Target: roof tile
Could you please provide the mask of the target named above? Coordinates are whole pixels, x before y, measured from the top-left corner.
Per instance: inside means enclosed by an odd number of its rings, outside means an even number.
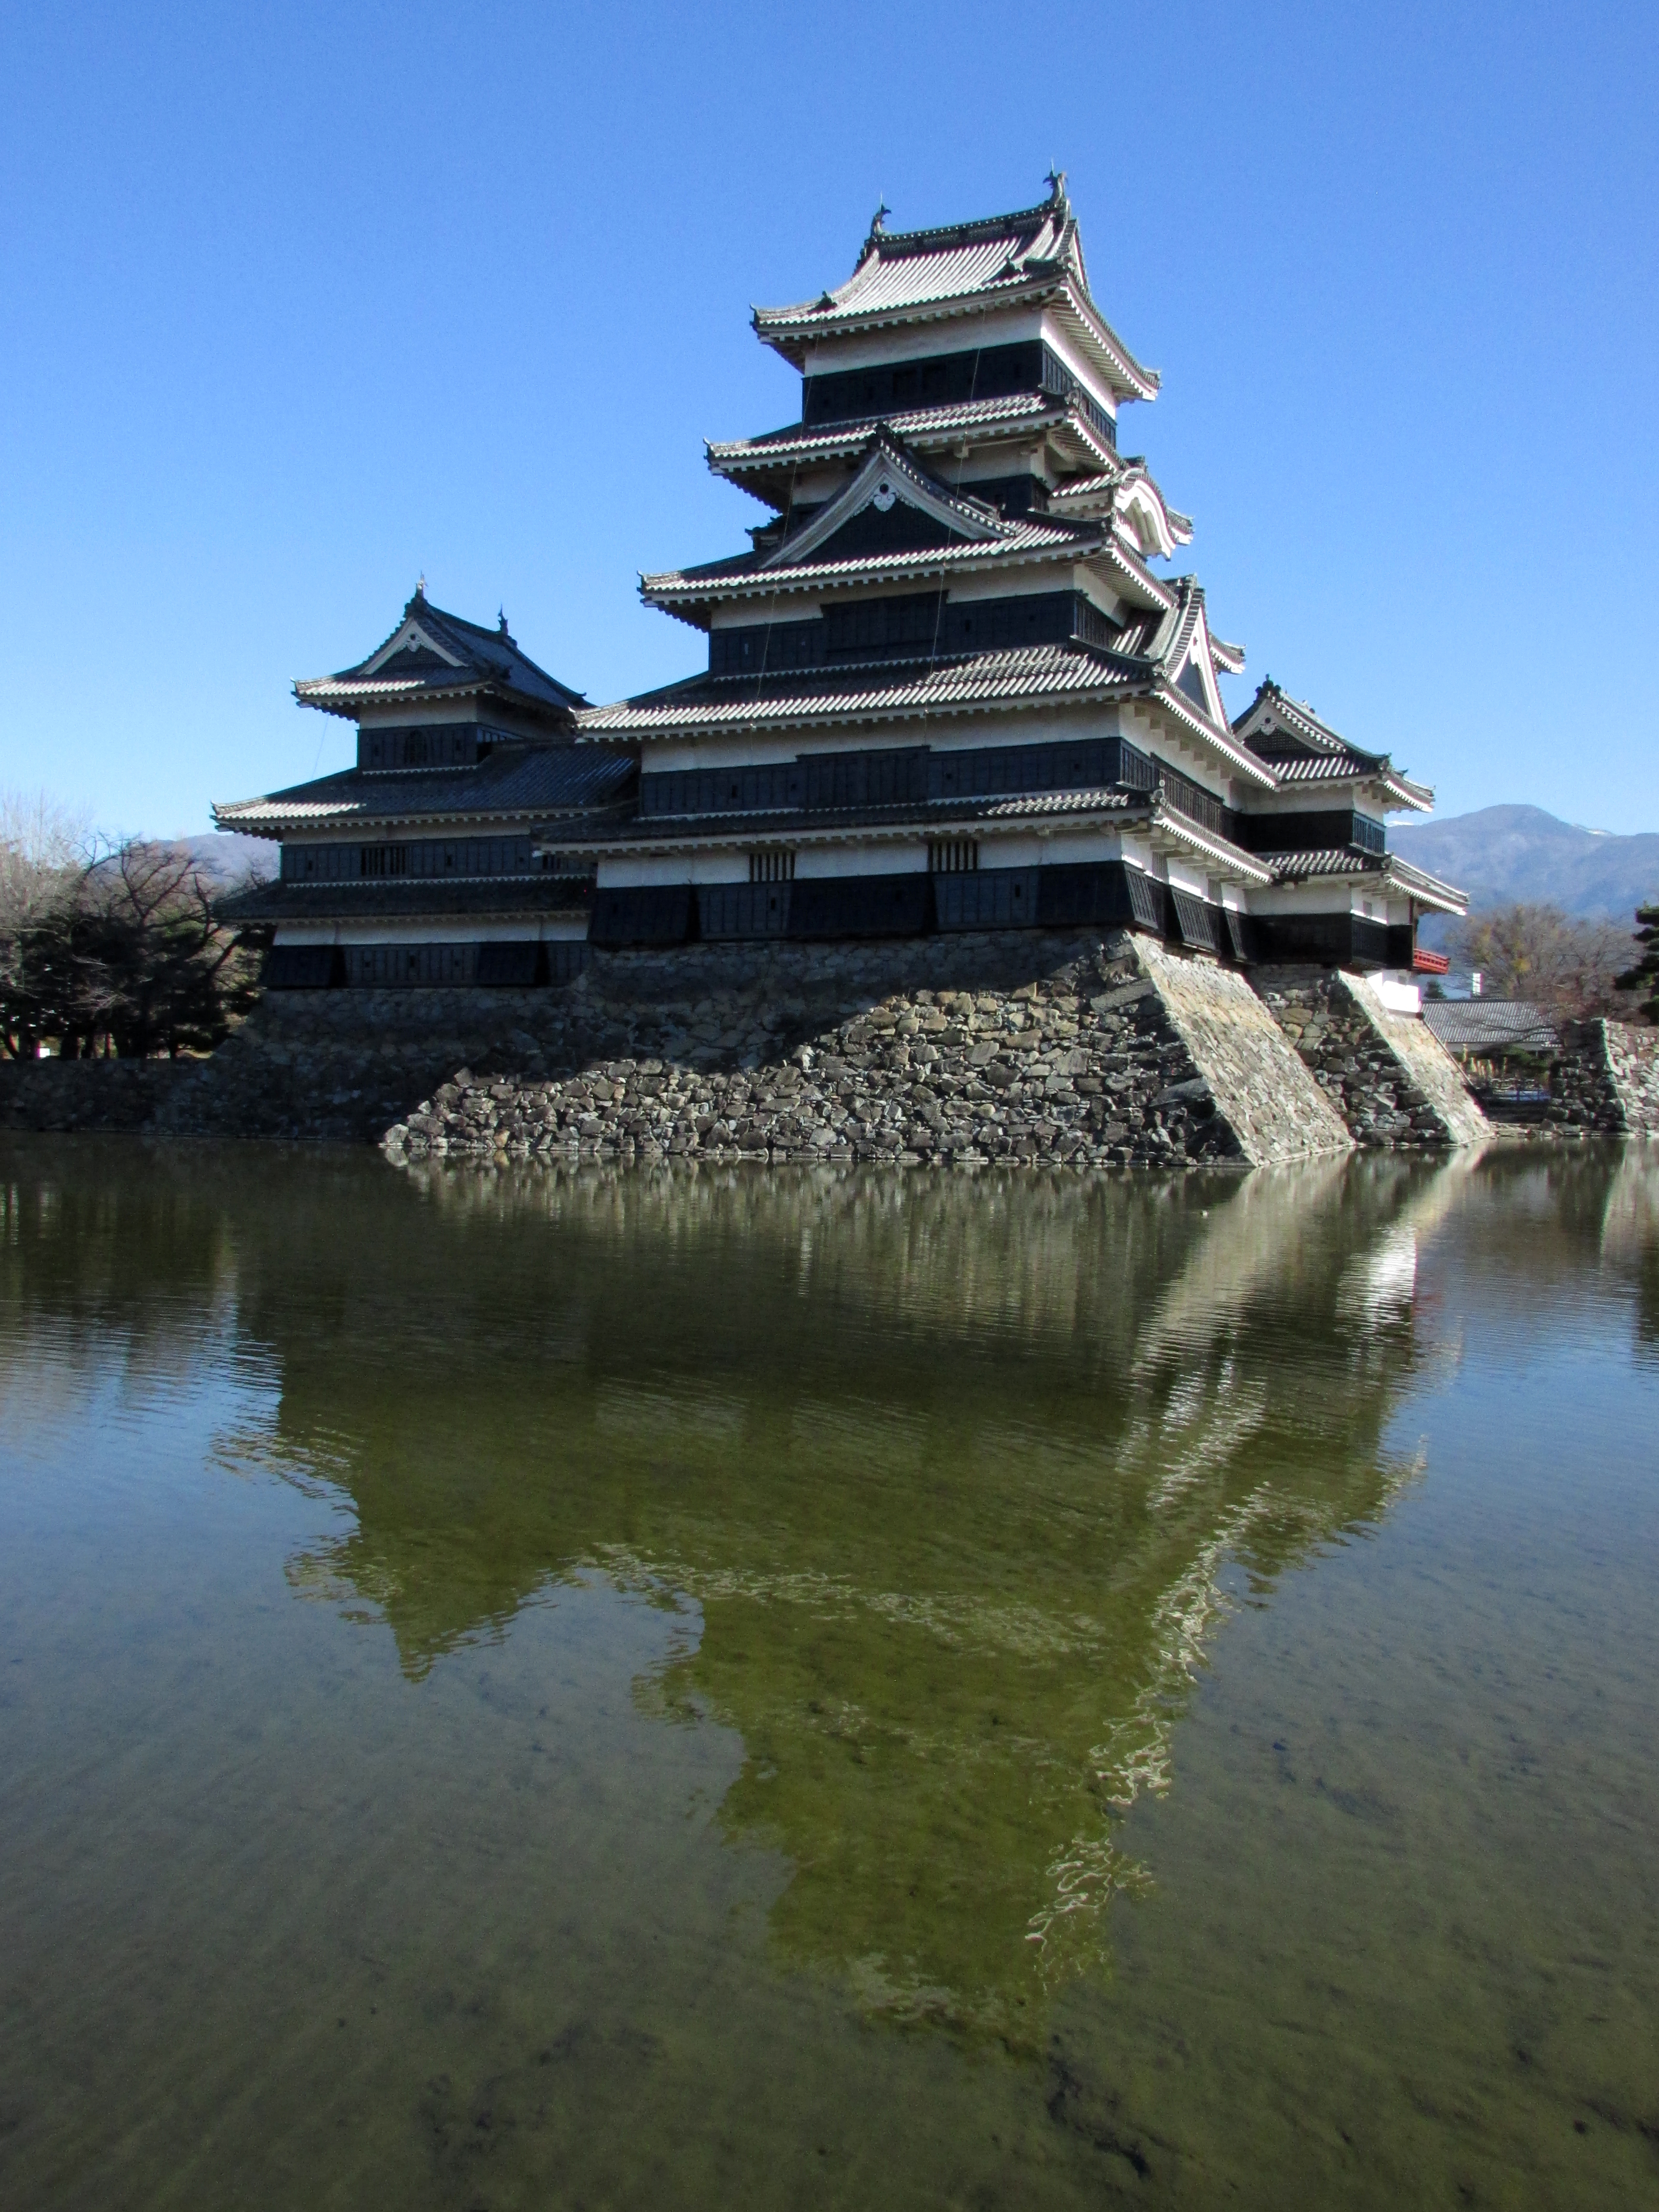
[[[582,738],[684,733],[779,721],[816,720],[1016,702],[1049,695],[1126,690],[1150,680],[1151,670],[1140,662],[1075,642],[1024,647],[943,661],[884,662],[786,673],[771,678],[695,676],[681,685],[586,712],[578,720]]]
[[[474,769],[401,775],[366,774],[356,768],[256,799],[216,806],[215,818],[222,828],[274,830],[283,824],[319,826],[411,817],[580,810],[621,798],[637,773],[631,756],[586,746],[544,745],[499,749]]]

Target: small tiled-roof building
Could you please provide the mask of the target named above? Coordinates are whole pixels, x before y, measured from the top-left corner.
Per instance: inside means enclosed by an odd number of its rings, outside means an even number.
[[[352,768],[272,794],[215,808],[220,828],[281,841],[276,878],[225,902],[221,912],[242,925],[270,924],[275,939],[266,973],[270,985],[532,983],[566,979],[584,958],[594,872],[591,859],[561,854],[559,835],[576,824],[588,830],[631,809],[637,767],[630,749],[577,746],[577,720],[587,701],[531,661],[501,621],[492,631],[432,606],[420,586],[389,638],[355,667],[294,686],[300,703],[356,720],[358,758]]]

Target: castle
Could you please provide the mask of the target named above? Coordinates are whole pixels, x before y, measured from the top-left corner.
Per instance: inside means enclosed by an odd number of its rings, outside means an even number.
[[[642,577],[644,599],[708,637],[707,668],[669,687],[599,708],[532,662],[510,634],[441,612],[418,587],[390,636],[356,667],[295,686],[300,703],[356,721],[358,758],[347,771],[214,811],[219,827],[281,841],[280,873],[227,909],[237,921],[275,927],[265,978],[270,990],[434,985],[529,988],[570,981],[598,951],[775,939],[803,943],[1025,929],[1128,929],[1219,964],[1297,962],[1373,973],[1443,964],[1415,945],[1423,915],[1464,911],[1463,896],[1389,853],[1385,817],[1431,805],[1429,789],[1344,738],[1271,681],[1230,721],[1217,678],[1243,670],[1243,650],[1214,635],[1198,580],[1158,572],[1193,534],[1141,459],[1119,452],[1121,411],[1159,388],[1096,306],[1063,176],[1036,208],[939,229],[892,233],[879,211],[846,283],[795,306],[755,311],[755,332],[802,377],[799,422],[708,449],[708,465],[766,508],[744,552]]]

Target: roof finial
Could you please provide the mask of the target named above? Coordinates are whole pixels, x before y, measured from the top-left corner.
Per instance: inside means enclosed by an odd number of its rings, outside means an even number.
[[[507,618],[503,608],[498,608],[498,628],[500,635],[504,638],[509,638],[510,635]]]
[[[426,580],[423,572],[418,575],[415,596],[418,599],[424,599],[426,589]]]
[[[1051,202],[1058,207],[1066,204],[1066,173],[1060,169],[1052,162],[1045,180],[1049,185]]]
[[[885,202],[884,194],[878,197],[878,205],[872,220],[871,233],[872,236],[884,232],[885,218],[891,211]]]

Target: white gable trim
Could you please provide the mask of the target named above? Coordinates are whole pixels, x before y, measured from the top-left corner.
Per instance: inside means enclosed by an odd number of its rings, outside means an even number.
[[[1150,481],[1144,477],[1133,478],[1117,489],[1115,503],[1116,515],[1131,531],[1144,557],[1169,557],[1184,539],[1177,537],[1164,503]]]
[[[994,541],[1007,534],[1001,523],[927,483],[884,441],[872,453],[846,489],[800,532],[785,539],[770,555],[764,567],[795,566],[828,540],[844,523],[872,504],[885,509],[898,501],[925,514],[967,541]]]
[[[1196,620],[1188,653],[1174,679],[1178,685],[1188,665],[1197,669],[1211,718],[1225,727],[1229,720],[1221,698],[1209,641],[1206,617],[1200,608]]]
[[[440,643],[416,618],[411,617],[404,622],[392,638],[359,672],[367,675],[377,672],[398,653],[414,647],[425,648],[453,667],[459,668],[465,664],[453,651]]]

